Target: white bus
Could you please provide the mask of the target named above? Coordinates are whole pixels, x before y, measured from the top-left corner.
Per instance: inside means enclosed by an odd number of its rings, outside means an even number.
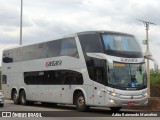
[[[20,46],[15,48],[9,49],[3,51],[2,74],[2,87],[5,97],[13,100],[15,104],[25,105],[28,103],[38,101],[44,103],[67,104],[71,104],[75,105],[79,111],[86,111],[91,106],[99,106],[108,107],[112,110],[117,111],[121,109],[121,107],[130,105],[145,106],[148,102],[147,78],[146,71],[145,59],[140,46],[133,35],[124,33],[105,31],[90,31],[86,32],[81,32],[58,39],[50,41],[29,45]]]

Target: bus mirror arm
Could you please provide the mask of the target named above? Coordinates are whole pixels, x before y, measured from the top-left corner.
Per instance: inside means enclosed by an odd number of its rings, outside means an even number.
[[[106,60],[107,63],[110,69],[113,69],[113,60],[111,58],[104,54],[100,53],[87,53],[86,52],[87,56],[94,58]]]
[[[144,58],[150,60],[154,62],[154,67],[156,74],[158,71],[158,63],[156,59],[155,59],[151,56],[144,56]]]

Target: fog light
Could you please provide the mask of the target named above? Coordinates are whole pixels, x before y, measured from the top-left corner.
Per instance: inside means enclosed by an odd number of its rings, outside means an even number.
[[[115,100],[110,99],[110,101],[112,104],[116,104]]]

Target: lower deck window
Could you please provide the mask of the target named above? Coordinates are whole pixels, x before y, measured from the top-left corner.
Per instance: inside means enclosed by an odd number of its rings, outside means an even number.
[[[82,85],[83,83],[83,78],[81,73],[75,71],[67,70],[59,70],[55,71],[51,70],[53,71],[41,71],[25,72],[24,75],[24,80],[25,84],[30,85]]]

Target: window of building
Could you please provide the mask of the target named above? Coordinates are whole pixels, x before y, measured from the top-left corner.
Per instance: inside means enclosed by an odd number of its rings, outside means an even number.
[[[7,84],[7,77],[8,76],[4,75],[2,77],[2,84]]]

